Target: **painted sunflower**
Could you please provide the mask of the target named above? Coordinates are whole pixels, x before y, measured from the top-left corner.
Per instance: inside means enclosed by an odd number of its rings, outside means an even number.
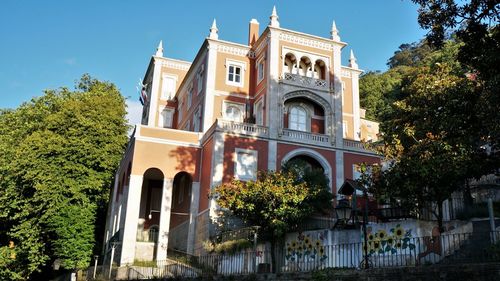
[[[405,231],[404,231],[403,227],[402,227],[398,225],[394,230],[394,237],[397,239],[402,239],[405,235]]]
[[[377,235],[380,240],[384,240],[387,239],[388,236],[386,231],[384,229],[380,229],[377,233]]]

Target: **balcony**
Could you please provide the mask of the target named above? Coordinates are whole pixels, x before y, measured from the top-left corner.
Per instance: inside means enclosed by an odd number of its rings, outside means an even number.
[[[217,119],[217,126],[216,128],[225,132],[240,134],[245,135],[264,137],[268,137],[269,135],[268,128],[266,127],[248,123],[244,123],[224,120],[221,119]]]
[[[344,149],[357,151],[362,152],[376,153],[375,149],[366,143],[358,141],[345,139],[344,138],[343,143]]]
[[[290,73],[284,73],[282,77],[281,82],[292,85],[301,87],[312,88],[322,90],[328,90],[328,84],[326,80],[318,79]]]
[[[331,137],[327,135],[308,132],[294,130],[284,129],[282,131],[282,139],[294,142],[298,142],[314,144],[325,146],[331,146],[330,138]]]

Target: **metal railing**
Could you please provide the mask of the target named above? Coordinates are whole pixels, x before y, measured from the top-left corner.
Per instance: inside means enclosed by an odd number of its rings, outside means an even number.
[[[137,237],[136,241],[141,242],[151,242],[155,243],[158,242],[159,233],[159,229],[156,227],[151,227],[150,229],[144,230],[138,229],[137,232]]]
[[[384,239],[374,238],[368,240],[367,249],[368,257],[364,258],[364,243],[356,243],[329,245],[316,244],[312,241],[304,242],[278,249],[275,253],[276,272],[308,272],[319,269],[330,268],[363,268],[366,262],[370,268],[399,267],[415,267],[436,264],[449,264],[483,262],[500,262],[500,231],[494,232],[481,232],[445,234],[438,236],[414,237],[392,237],[388,236]],[[145,278],[164,277],[197,277],[219,275],[240,275],[271,272],[272,267],[271,251],[243,251],[238,253],[214,254],[198,256],[185,261],[159,261],[152,267],[145,267],[133,266],[129,273],[135,275],[128,278],[139,277]]]

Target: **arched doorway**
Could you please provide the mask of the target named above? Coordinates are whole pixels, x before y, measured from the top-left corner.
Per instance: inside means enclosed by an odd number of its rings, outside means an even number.
[[[332,173],[333,175],[332,168],[327,159],[322,155],[316,151],[308,148],[300,148],[289,152],[282,158],[281,162],[281,166],[284,167],[288,162],[292,163],[296,162],[300,165],[304,165],[312,170],[321,171],[325,176],[328,181],[327,185],[328,185],[331,191],[333,191],[332,186],[333,188]]]
[[[187,252],[189,225],[189,219],[191,204],[192,184],[193,180],[190,174],[186,172],[180,172],[175,175],[173,182],[172,198],[170,219],[168,248],[185,252]]]
[[[164,176],[161,170],[154,168],[150,168],[144,173],[141,194],[137,234],[137,242],[148,243],[157,243],[158,241],[159,227],[161,211],[161,202]],[[140,259],[153,259],[156,253],[148,253],[147,255]],[[154,247],[155,251],[158,247]]]

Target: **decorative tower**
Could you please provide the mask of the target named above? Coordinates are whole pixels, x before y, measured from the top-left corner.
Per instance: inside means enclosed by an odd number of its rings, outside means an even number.
[[[270,21],[269,25],[272,27],[280,28],[280,25],[278,20],[279,18],[276,11],[276,7],[274,5],[273,8],[272,15],[270,17]]]
[[[357,59],[355,58],[353,50],[351,49],[350,53],[349,66],[350,67],[356,69],[358,69]]]
[[[338,29],[337,29],[335,21],[333,21],[332,24],[330,34],[330,39],[337,41],[340,41],[340,37],[338,33]]]
[[[156,57],[163,57],[163,47],[162,40],[160,40],[160,41],[155,54]]]
[[[214,18],[212,25],[210,29],[209,39],[213,39],[217,40],[218,38],[218,29],[216,23],[216,19]]]

